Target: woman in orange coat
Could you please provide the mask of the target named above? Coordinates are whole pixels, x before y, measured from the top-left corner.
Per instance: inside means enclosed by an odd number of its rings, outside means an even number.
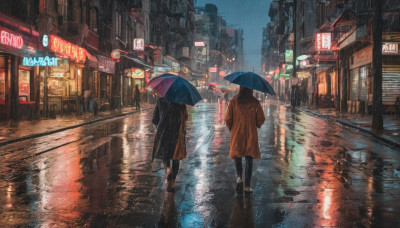
[[[230,153],[229,157],[234,159],[236,167],[237,177],[237,182],[238,186],[243,183],[242,176],[242,157],[245,157],[246,161],[245,174],[245,186],[244,191],[250,193],[253,191],[250,187],[250,183],[252,172],[252,160],[260,158],[257,129],[261,127],[265,120],[265,116],[260,103],[253,95],[253,90],[241,86],[238,94],[229,102],[225,117],[225,121],[227,126],[231,132]]]

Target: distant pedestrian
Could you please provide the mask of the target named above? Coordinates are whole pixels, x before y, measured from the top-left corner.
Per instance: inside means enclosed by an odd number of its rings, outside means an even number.
[[[185,122],[188,118],[188,114],[185,105],[167,101],[164,97],[158,99],[153,115],[152,123],[157,126],[157,130],[154,142],[153,153],[153,158],[162,159],[167,177],[168,184],[167,191],[172,192],[175,188],[175,180],[177,176],[179,168],[179,162],[187,156],[185,140]],[[171,159],[172,161],[172,168],[171,165]]]
[[[237,187],[243,185],[242,174],[242,157],[245,157],[246,161],[245,174],[245,186],[244,191],[250,193],[254,190],[250,188],[250,184],[252,173],[252,165],[253,159],[260,159],[260,153],[258,139],[257,128],[261,127],[265,120],[265,116],[260,103],[253,95],[253,90],[241,86],[238,95],[231,99],[228,105],[225,117],[226,124],[231,132],[230,153],[229,157],[234,159],[236,168],[237,178]]]
[[[140,99],[141,94],[140,93],[139,87],[136,83],[134,97],[134,101],[136,106],[136,110],[140,110],[140,103],[141,97]]]
[[[224,95],[225,103],[228,104],[229,100],[229,95],[227,91]]]

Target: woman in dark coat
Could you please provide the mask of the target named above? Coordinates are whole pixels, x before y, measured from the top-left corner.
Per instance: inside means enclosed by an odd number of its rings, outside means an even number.
[[[168,183],[167,191],[174,191],[175,181],[179,168],[179,161],[186,157],[185,134],[185,122],[188,118],[188,114],[185,105],[167,101],[165,98],[161,97],[157,102],[153,115],[152,123],[157,126],[157,130],[154,142],[153,151],[153,158],[162,159],[166,171]],[[172,169],[171,166],[171,159],[172,161]]]

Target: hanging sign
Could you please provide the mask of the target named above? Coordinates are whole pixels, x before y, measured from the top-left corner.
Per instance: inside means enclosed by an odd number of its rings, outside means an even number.
[[[11,32],[2,29],[0,32],[0,43],[4,45],[18,49],[22,49],[24,44],[24,43],[22,35],[21,35]]]
[[[142,38],[135,38],[133,42],[134,46],[133,44],[134,48],[132,49],[140,51],[144,51],[144,39]]]
[[[58,66],[57,58],[56,57],[52,57],[46,56],[44,57],[24,57],[23,60],[23,65],[26,66],[32,67],[35,66]]]
[[[317,33],[316,36],[316,51],[330,51],[331,49],[331,33]]]
[[[111,54],[111,58],[114,59],[120,59],[121,55],[120,51],[116,49],[112,51]]]
[[[59,37],[52,35],[50,37],[50,49],[54,52],[56,53],[67,57],[78,62],[83,62],[83,64],[86,60],[86,50],[83,48],[71,43],[64,40]]]

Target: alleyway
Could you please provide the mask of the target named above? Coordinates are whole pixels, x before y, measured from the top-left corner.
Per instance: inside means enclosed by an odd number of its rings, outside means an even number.
[[[159,161],[151,163],[151,152],[155,128],[151,124],[151,111],[143,111],[124,118],[109,120],[1,147],[0,156],[0,227],[16,226],[71,227],[83,226],[100,227],[264,227],[309,227],[316,226],[367,227],[371,226],[390,227],[400,223],[400,153],[355,132],[341,127],[332,121],[320,119],[284,106],[265,103],[266,121],[259,132],[262,159],[254,162],[252,186],[255,190],[252,196],[235,194],[235,171],[233,163],[229,158],[229,132],[223,122],[226,106],[215,104],[199,104],[189,112],[189,121],[187,125],[187,144],[189,156],[183,161],[177,181],[176,193],[166,193],[164,172]]]

